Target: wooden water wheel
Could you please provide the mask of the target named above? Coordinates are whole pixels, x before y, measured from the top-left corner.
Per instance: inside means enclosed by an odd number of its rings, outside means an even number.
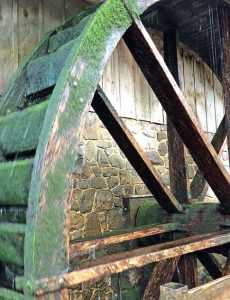
[[[230,238],[229,230],[230,196],[230,178],[217,155],[228,132],[229,114],[229,77],[230,68],[229,47],[230,7],[224,2],[219,3],[223,51],[222,75],[226,105],[226,115],[211,145],[193,114],[177,84],[178,74],[176,55],[176,35],[174,29],[165,30],[165,52],[167,67],[140,19],[141,14],[151,11],[153,6],[161,2],[156,0],[106,0],[102,4],[81,12],[67,21],[64,25],[49,33],[22,65],[10,82],[1,99],[0,114],[1,157],[0,172],[1,179],[0,192],[1,215],[0,238],[2,245],[0,249],[0,261],[7,265],[15,280],[11,285],[15,291],[8,289],[7,277],[5,284],[0,290],[0,298],[5,299],[67,299],[67,289],[82,283],[155,262],[156,266],[145,292],[144,299],[157,299],[159,295],[159,286],[171,280],[180,257],[184,259],[183,267],[185,273],[190,270],[188,278],[193,281],[193,267],[194,257],[198,256],[204,263],[214,279],[219,278],[218,284],[222,289],[221,299],[229,299],[229,258],[226,263],[225,270],[220,270],[211,253],[220,253],[228,257]],[[89,241],[80,241],[69,247],[67,212],[70,208],[71,190],[71,175],[87,113],[91,105],[160,205],[144,207],[139,212],[139,227]],[[169,117],[168,128],[171,162],[171,191],[166,187],[140,147],[136,142],[98,84],[105,65],[119,41],[122,37]],[[69,256],[78,251],[87,250],[131,240],[165,233],[184,232],[180,237],[170,242],[162,243],[108,256],[94,261],[74,272],[68,272]],[[221,204],[196,206],[186,203],[184,176],[183,142],[189,150],[200,170],[218,198]],[[179,297],[196,297],[200,290],[187,291],[185,287],[172,285],[163,287]],[[153,226],[154,218],[151,214],[151,209],[157,209],[162,216],[161,224]],[[209,293],[215,291],[217,282],[209,286]],[[202,175],[198,173],[199,180],[201,189],[204,183]],[[214,222],[205,222],[212,218]],[[208,293],[205,299],[211,299]],[[156,290],[158,296],[153,296]],[[6,276],[2,270],[2,277]],[[190,287],[188,279],[186,283]]]

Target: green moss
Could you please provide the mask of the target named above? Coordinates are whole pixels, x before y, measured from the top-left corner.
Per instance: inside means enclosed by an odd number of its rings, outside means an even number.
[[[0,245],[1,243],[0,252],[0,259],[1,261],[19,266],[23,266],[24,262],[24,241],[25,229],[25,225],[19,224],[1,224],[0,227]]]
[[[25,300],[24,296],[23,295],[13,291],[2,288],[0,288],[0,299],[3,300]]]
[[[1,181],[0,190],[0,204],[5,205],[27,205],[31,175],[32,172],[33,160],[24,160],[22,161],[17,161],[5,163],[0,163],[0,183]]]
[[[0,118],[0,141],[1,149],[4,154],[11,153],[16,153],[36,149],[43,122],[48,104],[48,100],[39,104],[38,104],[23,110],[24,111],[19,111]]]

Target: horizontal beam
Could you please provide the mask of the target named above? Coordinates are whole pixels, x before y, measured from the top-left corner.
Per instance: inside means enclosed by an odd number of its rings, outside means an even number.
[[[140,20],[134,20],[133,24],[125,34],[124,39],[128,47],[156,95],[161,103],[169,118],[185,144],[202,173],[221,203],[226,213],[230,211],[230,201],[229,197],[230,193],[230,177],[217,155],[215,150],[208,140],[207,136],[203,131],[198,121],[193,113],[182,92],[179,88],[163,59]]]
[[[93,261],[89,263],[83,268],[73,272],[39,280],[35,284],[34,291],[37,296],[40,296],[46,293],[66,288],[70,288],[82,283],[95,280],[131,269],[137,267],[141,267],[150,263],[157,262],[167,259],[202,250],[219,245],[225,244],[230,242],[230,236],[229,231],[227,232],[223,230],[215,233],[180,239],[175,241],[137,249],[107,256]]]
[[[41,131],[45,115],[48,105],[48,100],[39,104],[34,105],[22,111],[18,111],[14,113],[9,114],[0,118],[0,142],[1,146],[0,151],[2,151],[3,155],[11,153],[15,153],[28,151],[36,149]]]
[[[214,299],[230,299],[230,287],[229,289],[230,283],[230,275],[229,275],[210,282],[208,283],[188,291],[188,299],[190,300],[205,299],[203,300]]]
[[[177,223],[169,223],[158,226],[151,225],[138,227],[126,229],[127,230],[113,232],[108,234],[101,235],[100,238],[90,240],[80,241],[82,240],[77,241],[73,244],[70,245],[70,257],[76,253],[80,254],[79,251],[85,251],[102,248],[106,246],[136,239],[165,233],[167,232],[171,232],[179,230]]]
[[[19,224],[0,224],[0,261],[7,263],[12,264],[19,266],[23,266],[24,264],[24,253],[23,255],[24,247],[25,225]]]
[[[92,102],[92,106],[97,114],[108,130],[116,142],[138,174],[146,185],[149,190],[153,195],[159,203],[166,211],[171,212],[177,213],[183,211],[181,206],[174,196],[160,178],[160,177],[157,171],[146,156],[144,152],[135,139],[121,118],[117,113],[106,96],[102,90],[98,87]]]
[[[12,162],[0,163],[0,204],[8,206],[8,205],[21,206],[27,205],[28,199],[31,176],[33,166],[33,162],[32,158],[27,160],[15,161]]]

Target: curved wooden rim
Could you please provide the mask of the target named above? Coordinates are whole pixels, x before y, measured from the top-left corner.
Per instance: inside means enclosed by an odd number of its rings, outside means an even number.
[[[29,197],[27,216],[27,224],[25,240],[25,252],[24,256],[25,276],[27,283],[25,293],[30,295],[32,291],[32,283],[37,279],[62,273],[68,268],[68,222],[67,213],[70,207],[71,173],[77,153],[77,149],[84,126],[87,113],[97,86],[105,66],[117,44],[132,22],[132,18],[128,10],[133,9],[136,15],[142,13],[145,9],[159,0],[146,1],[138,0],[131,1],[113,0],[108,0],[103,3],[92,17],[81,35],[81,42],[73,47],[51,97],[42,130],[35,158]]]

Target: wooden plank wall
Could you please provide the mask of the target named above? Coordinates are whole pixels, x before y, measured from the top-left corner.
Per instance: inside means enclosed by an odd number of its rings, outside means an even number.
[[[133,59],[123,41],[121,41],[118,46],[107,65],[103,74],[101,82],[102,87],[121,116],[140,120],[149,121],[160,124],[166,124],[166,117],[158,100],[149,87],[148,84]],[[214,133],[222,119],[224,113],[223,100],[223,94],[222,87],[219,81],[206,64],[194,53],[184,47],[178,49],[181,85],[187,100],[201,124],[203,129],[207,132]],[[161,38],[151,33],[153,39],[159,51],[163,54],[163,42]]]
[[[42,37],[44,33],[57,26],[73,14],[83,6],[84,1],[80,0],[0,0],[0,96],[10,77],[16,69],[21,61],[35,46]],[[147,84],[137,65],[128,51],[126,46],[122,40],[118,46],[105,69],[101,82],[103,88],[117,110],[122,117],[132,118],[162,124],[166,124],[166,117],[158,100]],[[222,118],[224,110],[223,105],[223,91],[220,83],[207,66],[195,55],[183,48],[178,49],[181,78],[181,84],[187,99],[205,131],[214,133]],[[163,40],[151,31],[152,38],[163,56]]]
[[[46,32],[59,25],[66,19],[75,13],[81,6],[85,6],[81,0],[0,0],[0,95],[1,95],[9,79],[17,68],[19,63],[37,44]]]

